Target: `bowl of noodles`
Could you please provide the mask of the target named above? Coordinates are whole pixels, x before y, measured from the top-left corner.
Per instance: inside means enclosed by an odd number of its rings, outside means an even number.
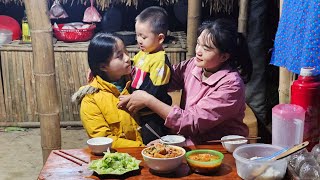
[[[145,164],[151,169],[157,173],[169,173],[175,171],[181,164],[184,158],[184,156],[186,152],[182,147],[171,145],[167,145],[159,143],[157,143],[154,145],[146,148],[142,150],[141,154],[142,154]]]
[[[204,174],[208,174],[213,173],[217,171],[221,165],[224,156],[221,152],[213,150],[205,149],[199,149],[197,150],[192,150],[187,152],[185,156],[190,169],[197,173]]]

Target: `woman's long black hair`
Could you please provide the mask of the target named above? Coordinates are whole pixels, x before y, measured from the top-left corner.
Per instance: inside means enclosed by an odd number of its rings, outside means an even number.
[[[242,78],[245,83],[249,82],[252,72],[252,62],[250,57],[248,48],[247,43],[243,35],[237,32],[237,28],[236,23],[228,19],[218,19],[212,22],[204,22],[199,29],[199,36],[203,31],[207,31],[208,40],[212,42],[215,47],[222,53],[226,53],[230,54],[230,58],[226,62],[230,64],[231,67],[236,69],[239,71]]]
[[[89,46],[88,47],[88,62],[91,72],[93,76],[100,76],[103,80],[108,81],[110,81],[106,72],[102,70],[102,67],[104,67],[108,65],[114,54],[117,48],[117,43],[120,39],[108,33],[99,33],[94,36],[94,37],[90,42]]]

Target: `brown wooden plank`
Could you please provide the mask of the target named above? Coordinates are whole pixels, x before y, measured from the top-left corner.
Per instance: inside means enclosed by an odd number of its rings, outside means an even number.
[[[61,91],[61,100],[62,104],[61,104],[63,108],[63,118],[61,118],[61,121],[63,121],[67,119],[69,119],[69,114],[66,99],[67,101],[68,95],[67,97],[67,92],[69,87],[68,86],[68,78],[66,74],[66,71],[68,71],[67,66],[67,60],[65,55],[61,54],[61,66],[58,68],[61,69],[60,83]]]
[[[9,90],[10,97],[9,102],[11,106],[10,105],[9,114],[10,112],[9,117],[11,117],[7,120],[9,121],[15,121],[16,115],[16,108],[15,91],[16,91],[14,86],[15,82],[13,81],[15,81],[13,73],[14,59],[13,52],[9,52],[7,57],[8,63],[8,81],[10,88],[10,92]]]
[[[37,119],[35,117],[35,101],[34,96],[33,98],[35,92],[34,91],[32,81],[33,77],[32,76],[32,68],[31,64],[32,58],[32,53],[30,52],[26,52],[24,58],[23,62],[22,60],[23,65],[24,83],[25,89],[25,93],[26,101],[25,99],[26,105],[26,110],[27,118],[29,122],[33,121],[37,121]]]
[[[6,122],[9,118],[10,120],[10,114],[12,110],[11,107],[11,96],[10,92],[9,69],[9,65],[7,56],[8,52],[6,51],[2,51],[1,54],[2,62],[1,60],[2,70],[3,83],[4,93],[4,99],[6,110]]]
[[[6,116],[5,101],[3,85],[2,76],[2,69],[0,68],[0,122],[5,120]],[[0,66],[1,68],[2,61],[1,63],[1,59],[0,57]]]
[[[72,56],[72,52],[68,52],[67,54],[66,52],[66,63],[67,71],[65,72],[66,74],[67,79],[66,90],[66,100],[65,98],[66,107],[65,107],[68,113],[68,119],[64,119],[64,121],[74,121],[73,114],[73,109],[71,99],[71,97],[73,93],[74,81],[74,77],[72,73],[72,69],[71,64],[72,59],[76,57]]]
[[[28,121],[27,116],[26,105],[27,101],[26,100],[26,96],[25,91],[26,93],[24,82],[25,82],[24,75],[23,61],[26,60],[26,56],[22,56],[24,55],[20,53],[22,52],[16,52],[15,54],[17,74],[17,80],[16,78],[17,86],[17,93],[18,101],[17,105],[18,121],[22,122],[27,121]],[[27,54],[25,53],[24,53],[25,55]]]
[[[55,68],[56,82],[57,94],[60,106],[59,107],[60,119],[62,120],[64,116],[63,111],[64,111],[62,99],[62,95],[63,93],[61,89],[61,77],[63,73],[62,70],[61,66],[63,66],[62,63],[61,54],[60,52],[56,52],[54,53],[55,63]]]

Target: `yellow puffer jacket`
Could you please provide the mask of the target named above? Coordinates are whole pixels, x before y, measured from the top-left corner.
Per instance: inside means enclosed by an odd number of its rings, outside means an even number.
[[[129,94],[127,89],[131,83],[127,81],[126,88],[120,93],[116,86],[111,83],[105,81],[98,76],[87,86],[95,87],[96,91],[94,92],[87,92],[83,98],[81,102],[80,113],[81,120],[85,129],[90,137],[109,137],[114,140],[112,146],[113,148],[128,147],[136,147],[143,146],[142,138],[138,130],[139,126],[131,115],[127,112],[121,109],[118,109],[117,106],[119,99],[118,98],[120,94]],[[88,88],[85,86],[80,88],[78,92]]]

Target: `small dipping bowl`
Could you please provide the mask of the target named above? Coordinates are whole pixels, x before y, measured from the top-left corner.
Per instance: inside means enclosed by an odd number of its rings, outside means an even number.
[[[245,144],[247,144],[248,140],[237,140],[235,141],[231,141],[221,142],[223,146],[228,152],[232,153],[236,148],[241,146]],[[243,136],[235,135],[226,135],[228,136],[224,136],[220,139],[223,140],[231,139],[240,138],[244,138]]]
[[[114,140],[108,137],[95,137],[88,140],[87,139],[87,143],[89,147],[90,148],[92,153],[96,155],[103,155],[103,151],[104,152],[108,151],[108,149],[111,149],[112,143],[113,141]]]
[[[185,146],[185,141],[186,141],[185,137],[184,137],[180,135],[165,135],[167,136],[162,136],[160,140],[160,143],[171,145],[173,145],[181,147]]]
[[[197,150],[192,150],[187,152],[185,156],[188,164],[191,169],[192,170],[197,173],[204,174],[209,174],[213,173],[217,171],[221,165],[224,156],[221,152],[213,150],[203,149],[199,149]],[[210,160],[209,156],[207,155],[213,155],[214,159]]]

